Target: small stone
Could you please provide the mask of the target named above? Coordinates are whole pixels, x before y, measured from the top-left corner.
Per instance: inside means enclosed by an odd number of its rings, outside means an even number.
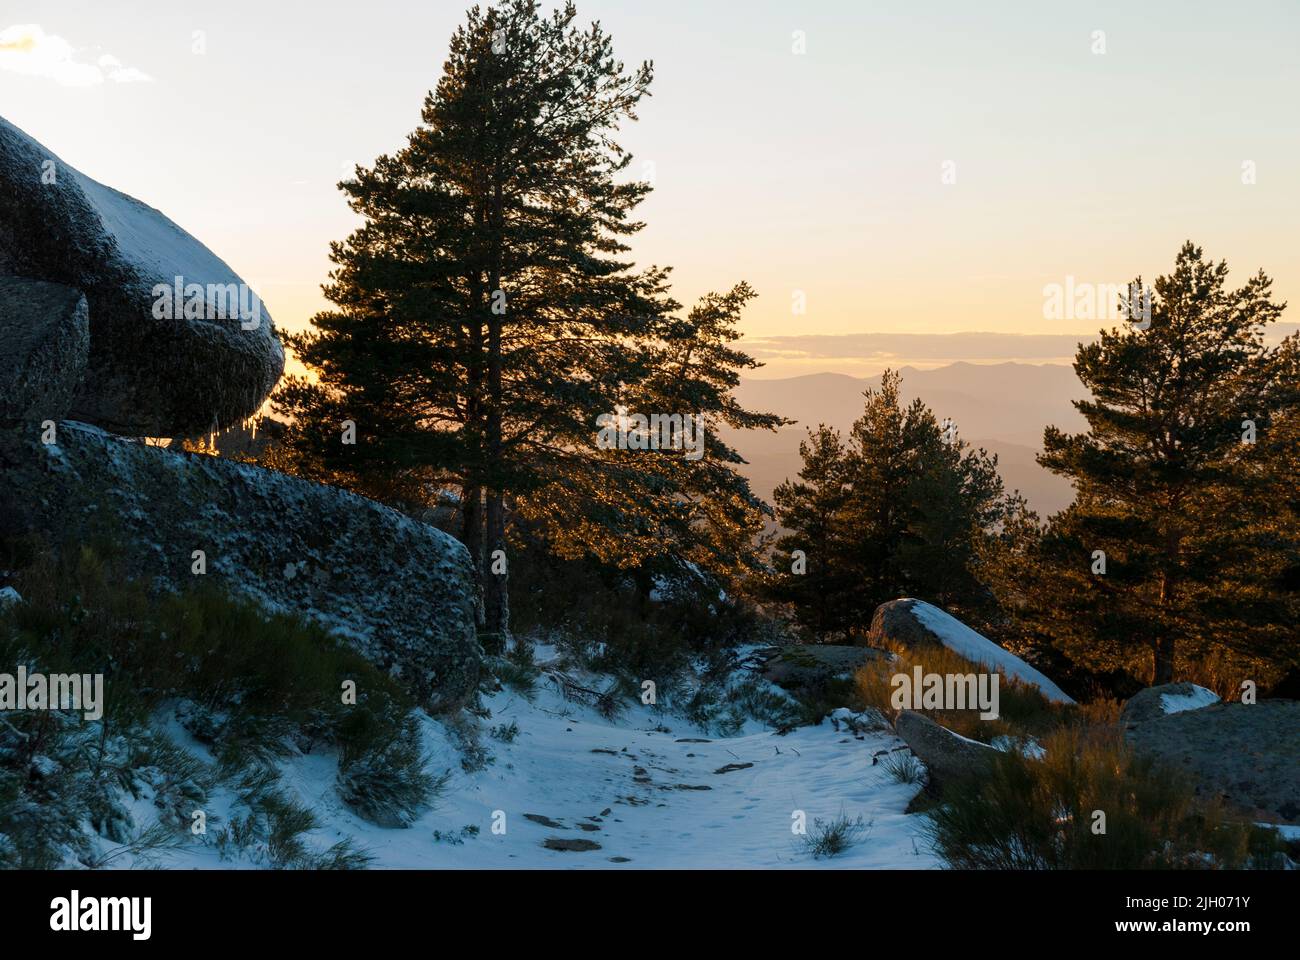
[[[743,763],[729,763],[714,771],[715,774],[723,774],[734,771],[750,768],[755,765],[751,762],[745,762]]]
[[[563,824],[543,815],[528,813],[524,813],[524,818],[530,821],[544,826],[549,828],[562,829],[568,829]]]
[[[566,838],[550,837],[545,839],[542,845],[547,849],[565,852],[586,852],[601,849],[601,845],[594,841],[583,838]]]

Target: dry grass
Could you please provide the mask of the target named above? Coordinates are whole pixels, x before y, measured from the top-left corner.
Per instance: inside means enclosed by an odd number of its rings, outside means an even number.
[[[1229,820],[1220,805],[1199,801],[1183,776],[1131,751],[1116,728],[1074,725],[1056,731],[1044,739],[1046,757],[1032,760],[1012,751],[1000,754],[987,778],[949,785],[940,804],[929,811],[929,835],[935,849],[952,867],[972,869],[1210,869],[1276,865],[1278,845],[1276,833]]]
[[[1069,721],[1075,712],[1071,709],[1050,703],[1034,687],[1008,678],[999,671],[999,717],[991,720],[981,719],[978,709],[920,711],[941,724],[971,739],[987,742],[1001,735],[1040,736]],[[891,718],[898,713],[891,702],[896,689],[891,679],[898,674],[913,675],[914,668],[919,666],[924,674],[953,674],[988,673],[987,668],[974,664],[943,646],[918,650],[895,650],[897,659],[872,661],[861,668],[855,676],[855,691],[858,708],[873,707]]]

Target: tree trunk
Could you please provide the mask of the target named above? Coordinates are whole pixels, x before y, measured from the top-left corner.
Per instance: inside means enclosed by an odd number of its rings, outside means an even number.
[[[1177,579],[1176,569],[1180,553],[1182,533],[1176,526],[1171,525],[1166,534],[1167,565],[1160,581],[1159,605],[1165,616],[1161,634],[1157,638],[1154,650],[1153,685],[1159,685],[1174,682],[1176,641],[1170,621],[1173,617]]]
[[[496,474],[487,489],[485,554],[482,567],[485,608],[485,631],[499,635],[497,640],[503,647],[509,631],[508,592],[508,563],[506,555],[504,501],[500,478],[503,458],[502,429],[502,393],[501,322],[499,316],[493,316],[488,327],[488,360],[489,400],[487,414],[487,450],[490,475]]]
[[[504,515],[503,497],[499,491],[491,490],[488,495],[487,506],[487,555],[484,562],[485,622],[484,627],[486,632],[499,635],[502,645],[509,634],[508,570],[505,552]]]
[[[485,629],[503,649],[509,635],[508,566],[505,550],[504,497],[501,478],[504,457],[503,434],[502,328],[503,316],[490,307],[487,314],[488,342],[488,358],[487,451],[489,484],[487,493],[486,532],[486,555],[484,559]],[[501,287],[502,238],[503,220],[501,185],[497,178],[492,199],[492,214],[490,224],[493,235],[489,304],[493,303]]]
[[[475,619],[478,626],[482,628],[485,622],[485,609],[481,575],[483,556],[483,517],[481,488],[476,485],[462,488],[462,530],[461,539],[470,554],[472,565],[476,575]]]
[[[1160,685],[1174,682],[1175,651],[1176,642],[1173,636],[1166,634],[1158,639],[1153,651],[1154,657],[1153,685]]]

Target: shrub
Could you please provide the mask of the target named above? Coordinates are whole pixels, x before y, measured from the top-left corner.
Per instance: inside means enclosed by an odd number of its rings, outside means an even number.
[[[947,785],[942,803],[929,810],[927,832],[936,852],[952,867],[976,869],[1114,869],[1233,868],[1262,863],[1267,843],[1253,826],[1228,822],[1218,804],[1197,802],[1190,786],[1180,775],[1129,749],[1115,728],[1083,729],[1069,726],[1045,738],[1046,756],[1037,760],[1009,750],[996,756],[986,777]],[[1097,812],[1104,814],[1104,833],[1094,833]]]
[[[490,734],[492,738],[504,743],[512,743],[517,737],[519,733],[519,728],[517,722],[512,721],[508,724],[501,724],[496,726],[491,729]]]
[[[861,816],[851,819],[842,813],[837,817],[830,820],[815,819],[812,831],[803,837],[805,847],[814,859],[833,857],[844,852],[864,839],[872,824],[864,822]]]
[[[421,750],[418,727],[411,721],[401,731],[382,743],[367,743],[361,749],[345,747],[339,761],[338,790],[344,801],[362,817],[380,826],[407,827],[425,810],[446,784],[449,774],[436,779],[426,772],[427,759]]]
[[[519,643],[506,657],[492,656],[485,658],[487,673],[494,677],[501,683],[527,699],[531,699],[535,693],[540,672],[532,661],[531,646]],[[523,653],[515,653],[521,649]]]
[[[922,785],[926,783],[927,778],[924,766],[914,754],[906,750],[900,750],[886,754],[881,760],[880,764],[887,776],[896,783],[912,785]]]
[[[190,815],[219,783],[262,782],[266,802],[223,830],[222,849],[228,853],[258,845],[268,863],[343,868],[363,864],[366,858],[346,843],[317,856],[297,842],[307,829],[302,809],[275,794],[272,762],[323,741],[337,747],[348,769],[345,779],[350,798],[367,797],[366,809],[413,809],[427,787],[407,730],[413,704],[393,680],[317,626],[296,617],[269,614],[206,583],[180,593],[154,593],[113,562],[111,549],[77,546],[61,553],[36,552],[15,583],[25,602],[0,610],[0,663],[25,663],[44,672],[103,673],[106,710],[101,721],[84,721],[79,713],[34,712],[0,716],[0,836],[0,866],[58,867],[70,858],[89,864],[103,860],[86,828],[118,845],[112,857],[159,848],[151,832],[136,834],[124,798],[140,798],[144,786],[151,788],[162,826],[188,839]],[[217,755],[213,769],[154,731],[157,712],[172,709],[183,726]],[[340,693],[345,680],[357,683],[357,703],[343,704]]]

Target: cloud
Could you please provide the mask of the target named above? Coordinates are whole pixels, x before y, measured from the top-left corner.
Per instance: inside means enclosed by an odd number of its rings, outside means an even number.
[[[76,49],[62,37],[47,33],[36,23],[12,26],[0,31],[0,69],[26,75],[51,79],[65,86],[78,87],[96,86],[107,81],[115,83],[150,82],[153,78],[134,67],[127,67],[117,58],[105,53],[94,63],[79,61]]]

